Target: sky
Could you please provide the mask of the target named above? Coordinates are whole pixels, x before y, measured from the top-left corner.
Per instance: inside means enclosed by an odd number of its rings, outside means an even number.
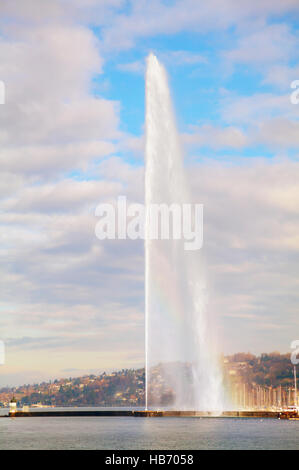
[[[274,351],[289,352],[291,341],[299,338],[299,190],[298,186],[299,106],[291,103],[291,82],[299,79],[299,4],[297,0],[255,0],[248,2],[228,0],[150,0],[0,0],[0,79],[5,83],[6,103],[0,106],[0,238],[0,340],[5,342],[6,360],[0,367],[0,386],[12,385],[144,365],[144,256],[142,242],[126,240],[100,241],[95,236],[95,207],[101,202],[113,202],[121,193],[133,202],[142,202],[144,195],[144,73],[146,56],[153,51],[167,69],[193,200],[204,204],[204,245],[202,249],[209,296],[207,310],[216,320],[219,349],[226,354],[242,351],[257,353]]]

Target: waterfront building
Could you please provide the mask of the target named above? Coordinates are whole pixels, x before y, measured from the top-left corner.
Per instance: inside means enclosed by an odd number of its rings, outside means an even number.
[[[14,414],[16,412],[17,408],[17,401],[14,396],[13,397],[10,402],[9,405],[9,412],[10,414]]]

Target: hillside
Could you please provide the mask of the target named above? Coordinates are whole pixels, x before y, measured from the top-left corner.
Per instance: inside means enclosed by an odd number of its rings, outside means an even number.
[[[20,405],[38,404],[58,406],[86,406],[90,405],[105,406],[144,406],[144,394],[145,374],[144,369],[127,369],[109,374],[90,375],[81,377],[62,379],[31,385],[24,385],[19,387],[5,388],[0,389],[0,406],[6,406],[14,394]],[[280,354],[275,352],[258,356],[247,353],[240,353],[223,358],[224,382],[228,384],[235,384],[242,383],[250,386],[271,387],[276,388],[280,386],[286,389],[293,386],[293,367],[291,363],[289,354]]]

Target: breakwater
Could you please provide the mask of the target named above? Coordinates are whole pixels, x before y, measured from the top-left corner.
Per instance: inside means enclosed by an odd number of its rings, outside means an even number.
[[[280,416],[280,412],[276,411],[249,411],[226,411],[219,414],[214,412],[202,411],[187,411],[165,410],[162,411],[150,410],[145,411],[139,410],[61,410],[46,410],[41,411],[17,411],[2,417],[82,417],[141,417],[145,418],[166,417],[186,417],[209,418],[217,417],[218,418],[230,418],[234,417],[239,418],[277,418]]]

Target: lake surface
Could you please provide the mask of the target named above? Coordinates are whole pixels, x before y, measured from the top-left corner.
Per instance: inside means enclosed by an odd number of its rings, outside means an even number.
[[[273,419],[235,418],[145,418],[123,417],[41,417],[27,418],[0,418],[0,449],[105,449],[109,450],[150,449],[184,450],[191,449],[299,449],[299,421],[288,421]]]

